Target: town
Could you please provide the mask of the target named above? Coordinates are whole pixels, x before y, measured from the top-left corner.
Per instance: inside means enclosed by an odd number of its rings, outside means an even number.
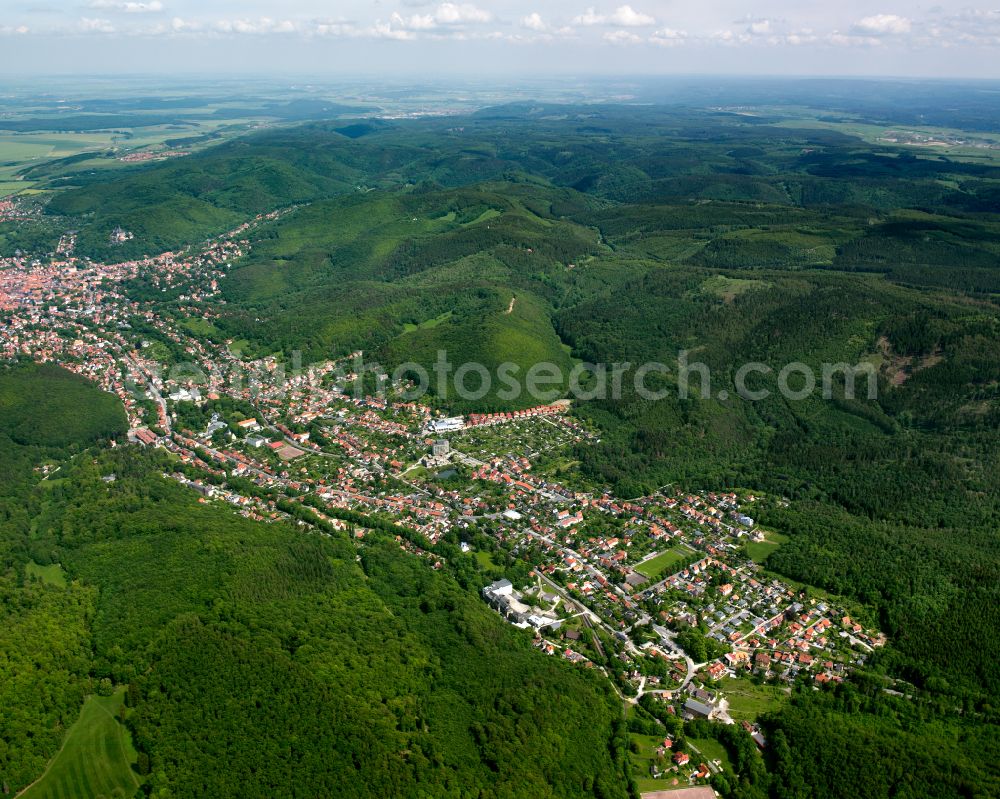
[[[721,748],[684,733],[684,721],[743,725],[760,748],[768,745],[754,719],[768,701],[782,701],[794,683],[837,683],[886,641],[840,600],[784,582],[761,567],[759,554],[780,543],[753,518],[758,497],[745,493],[662,489],[649,496],[624,500],[585,482],[571,469],[571,451],[598,437],[563,401],[508,413],[456,415],[431,403],[407,398],[404,384],[378,396],[360,392],[355,356],[292,368],[273,356],[246,358],[238,341],[216,342],[202,333],[224,304],[220,288],[231,266],[251,249],[254,232],[282,214],[263,214],[198,247],[120,263],[97,263],[74,256],[74,234],[68,231],[53,254],[24,254],[0,260],[0,359],[58,363],[119,397],[126,411],[133,445],[165,450],[175,467],[169,476],[199,493],[203,502],[219,502],[256,521],[287,519],[325,534],[342,531],[364,546],[366,524],[377,521],[396,531],[399,546],[427,560],[429,568],[448,568],[436,547],[451,541],[491,578],[481,597],[510,623],[525,630],[540,651],[604,673],[628,711],[644,789],[702,785],[727,767]],[[158,312],[158,295],[177,297],[168,314]],[[9,219],[19,218],[15,202],[0,207]]]

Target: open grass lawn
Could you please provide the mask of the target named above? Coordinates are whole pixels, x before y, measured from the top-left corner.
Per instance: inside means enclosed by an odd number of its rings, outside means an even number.
[[[662,742],[662,736],[652,736],[630,733],[630,751],[629,755],[632,767],[632,771],[640,793],[658,790],[668,790],[672,788],[687,787],[687,778],[670,769],[672,764],[667,763],[668,769],[661,778],[652,778],[650,768],[651,764],[656,761],[656,749]],[[731,773],[732,769],[726,750],[719,742],[713,739],[689,739],[689,743],[693,745],[702,755],[690,751],[693,766],[701,762],[720,761],[723,769]],[[675,786],[674,779],[678,781]]]
[[[722,681],[722,690],[725,697],[729,702],[729,714],[736,721],[754,721],[759,716],[766,712],[775,710],[788,699],[788,695],[783,688],[771,685],[757,685],[749,680],[728,678]]]
[[[728,755],[723,745],[714,739],[698,739],[690,738],[687,742],[701,753],[700,758],[692,751],[692,762],[707,763],[717,760],[721,762],[722,768],[726,771],[732,772],[731,765],[729,761]]]
[[[25,571],[28,576],[40,579],[46,584],[62,588],[66,587],[66,577],[60,564],[50,564],[46,566],[40,565],[31,560],[25,567]]]
[[[213,323],[206,319],[202,318],[192,318],[185,318],[180,324],[196,336],[211,336],[216,335],[220,332]]]
[[[690,549],[680,546],[676,546],[636,566],[636,571],[652,580],[667,572],[674,566],[683,561],[692,554]]]
[[[25,162],[49,156],[53,148],[50,143],[33,141],[26,137],[17,137],[21,139],[4,136],[0,138],[0,162],[7,163]]]
[[[486,210],[475,219],[464,224],[464,227],[471,227],[475,225],[498,217],[502,215],[500,211],[491,208]]]
[[[64,165],[56,163],[45,167],[45,178],[56,178],[72,172],[84,170],[126,169],[133,166],[114,158],[103,157],[109,151],[116,147],[120,156],[129,151],[162,145],[166,140],[205,133],[224,128],[228,131],[209,143],[217,143],[242,130],[238,120],[228,120],[201,124],[190,123],[181,128],[174,125],[163,125],[132,129],[129,137],[110,131],[90,131],[86,132],[54,131],[13,132],[0,129],[0,198],[19,192],[31,192],[34,181],[12,181],[15,175],[25,169],[41,165],[51,159],[60,159],[88,152],[94,153],[93,158]]]
[[[140,784],[130,765],[137,759],[126,730],[115,717],[124,699],[124,688],[109,697],[90,696],[86,701],[77,720],[69,730],[63,745],[42,776],[19,795],[23,799],[90,799],[133,796]]]
[[[648,773],[642,777],[636,777],[636,783],[640,794],[655,791],[672,790],[688,786],[687,779],[669,771],[665,776],[658,778],[652,778]]]
[[[475,553],[475,558],[484,569],[493,570],[497,569],[497,566],[493,559],[492,553],[486,550],[477,550]]]
[[[21,133],[1,132],[0,137],[0,162],[25,164],[47,158],[63,157],[89,150],[97,150],[113,146],[114,138],[112,133],[75,133],[69,132],[61,133],[53,132]]]
[[[826,128],[856,136],[870,143],[882,143],[890,130],[900,129],[938,138],[958,137],[967,138],[969,132],[954,128],[936,127],[913,125],[908,124],[891,128],[881,125],[870,124],[857,119],[839,119],[815,118],[808,109],[802,109],[803,116],[799,118],[786,118],[776,123],[778,127],[805,128]],[[921,150],[926,150],[930,156],[945,155],[952,160],[991,161],[1000,160],[1000,153],[994,149],[959,145],[923,148],[911,145],[903,145],[919,154]],[[986,131],[976,131],[975,139],[997,143],[997,134]]]
[[[659,778],[651,777],[650,766],[656,760],[655,750],[662,742],[662,737],[641,735],[630,733],[630,742],[638,745],[639,752],[629,751],[634,775],[640,792],[668,789],[672,787],[672,781],[677,775],[669,771],[667,776]]]
[[[15,164],[5,164],[0,161],[0,181],[7,182],[12,182],[16,181],[18,177],[19,167]]]
[[[770,532],[765,533],[765,540],[761,542],[749,542],[745,546],[748,555],[755,563],[763,563],[767,557],[787,541],[787,537],[781,534]]]

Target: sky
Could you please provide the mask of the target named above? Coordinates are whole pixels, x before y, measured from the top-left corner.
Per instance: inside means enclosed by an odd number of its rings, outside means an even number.
[[[950,1],[925,5],[897,0],[635,0],[631,2],[587,0],[478,0],[474,2],[425,2],[417,0],[0,0],[0,74],[125,73],[383,74],[416,78],[423,76],[534,76],[605,74],[839,75],[1000,78],[1000,0],[992,7]]]

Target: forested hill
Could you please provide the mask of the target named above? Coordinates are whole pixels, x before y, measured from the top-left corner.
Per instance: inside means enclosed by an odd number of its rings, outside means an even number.
[[[185,245],[272,208],[378,188],[399,192],[431,185],[458,187],[496,179],[540,181],[615,203],[663,203],[712,200],[745,201],[777,206],[883,212],[911,207],[944,209],[953,214],[995,212],[1000,168],[992,162],[922,154],[888,144],[872,146],[843,131],[783,123],[777,116],[759,117],[678,107],[514,104],[467,116],[391,122],[317,123],[258,132],[172,162],[111,172],[82,171],[62,176],[47,211],[80,219],[79,252],[99,257],[150,254]],[[109,232],[118,225],[135,233],[133,241],[109,245]]]
[[[83,252],[119,256],[184,243],[269,208],[307,203],[256,232],[250,254],[236,263],[221,286],[227,303],[212,319],[216,339],[241,339],[251,354],[303,352],[315,360],[363,349],[388,366],[412,360],[428,366],[442,348],[454,363],[551,362],[566,372],[573,362],[660,361],[673,366],[681,349],[713,367],[713,396],[648,402],[627,389],[621,399],[580,404],[577,411],[603,429],[602,442],[577,453],[585,472],[623,495],[637,495],[672,481],[693,487],[748,486],[802,503],[769,511],[768,521],[791,536],[769,565],[792,577],[859,598],[877,609],[903,660],[894,667],[921,685],[940,685],[979,697],[1000,691],[998,621],[992,594],[998,575],[1000,408],[1000,312],[1000,167],[987,151],[954,155],[887,142],[865,143],[849,125],[806,125],[770,113],[759,117],[675,107],[512,105],[464,117],[371,124],[318,123],[255,134],[171,164],[100,177],[76,176],[79,187],[57,193],[47,208],[78,221]],[[877,373],[877,398],[845,399],[841,383],[831,400],[786,401],[776,390],[776,372],[790,362],[871,364]],[[761,384],[772,396],[757,403],[717,396],[746,361],[774,367]],[[494,410],[531,404],[531,397],[503,401],[492,393],[452,408]],[[133,225],[136,238],[111,249],[106,232],[116,224]],[[136,296],[159,297],[165,313],[179,301],[138,284]]]
[[[658,383],[667,398],[651,402],[627,387],[622,397],[574,403],[573,412],[600,432],[570,458],[590,485],[637,497],[668,483],[694,491],[741,487],[760,494],[757,521],[784,535],[764,568],[863,604],[890,638],[856,682],[821,694],[805,687],[767,724],[774,741],[761,779],[743,778],[736,797],[987,797],[997,795],[996,710],[1000,695],[1000,258],[1000,162],[990,147],[935,147],[884,140],[853,120],[651,106],[561,106],[529,103],[441,119],[321,123],[262,131],[167,164],[65,175],[29,234],[0,228],[0,247],[54,247],[64,230],[79,230],[78,253],[110,261],[189,246],[279,207],[288,213],[259,225],[219,282],[221,296],[193,326],[189,301],[140,275],[126,290],[218,345],[238,339],[245,355],[325,359],[362,349],[388,367],[448,351],[452,362],[502,363],[660,361],[675,369]],[[57,561],[76,582],[78,637],[65,644],[74,694],[47,689],[63,710],[41,704],[51,735],[32,744],[42,752],[95,675],[131,685],[128,719],[156,793],[229,796],[249,790],[251,772],[269,786],[277,773],[314,775],[329,793],[312,741],[387,795],[462,795],[469,785],[489,796],[622,795],[617,709],[598,679],[538,659],[467,593],[376,539],[361,546],[251,524],[202,507],[155,473],[162,465],[129,453],[105,454],[63,467],[69,480],[26,481],[31,513],[9,510],[17,534],[7,545],[12,590],[20,591],[25,571]],[[877,396],[849,396],[838,378],[828,398],[789,399],[776,389],[779,370],[794,361],[820,372],[823,364],[870,364]],[[681,349],[712,368],[712,386],[680,397],[675,366]],[[750,385],[771,395],[751,403],[731,391],[740,365],[757,362],[773,369]],[[430,396],[442,411],[497,410],[533,404],[488,394],[454,405]],[[230,778],[190,765],[220,758],[234,761]],[[8,469],[34,475],[18,443]],[[903,680],[915,701],[884,693],[889,681]],[[995,101],[985,101],[976,126],[999,117]],[[108,234],[119,225],[135,237],[113,245]],[[247,679],[254,687],[231,701],[231,686]],[[198,712],[198,695],[220,710],[214,717]],[[339,719],[340,739],[321,723],[324,716]],[[287,737],[297,718],[306,734]]]
[[[39,776],[80,711],[84,696],[114,685],[128,686],[123,720],[138,751],[133,766],[112,761],[108,768],[131,769],[152,797],[344,796],[626,797],[621,706],[601,676],[536,652],[528,635],[511,627],[455,580],[372,531],[358,550],[347,537],[327,538],[284,524],[260,524],[197,502],[196,494],[160,476],[167,463],[131,448],[90,449],[66,461],[75,449],[122,430],[116,401],[61,370],[46,366],[0,373],[4,428],[31,423],[35,437],[0,449],[5,482],[0,531],[3,661],[0,665],[0,780],[14,792]],[[58,454],[61,469],[45,481],[31,467]],[[43,417],[32,414],[29,398],[48,394]]]
[[[27,533],[32,515],[37,508],[31,489],[65,458],[83,447],[124,434],[126,424],[125,414],[116,398],[97,392],[88,381],[50,364],[37,366],[0,367],[0,521],[7,532],[0,542],[0,566],[6,568],[30,555],[31,543]],[[78,408],[86,408],[86,413],[77,413]],[[46,471],[38,471],[44,464]]]

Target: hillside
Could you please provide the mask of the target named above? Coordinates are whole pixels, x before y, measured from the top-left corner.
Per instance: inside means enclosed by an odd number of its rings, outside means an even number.
[[[619,709],[599,677],[537,654],[524,634],[509,627],[452,579],[400,550],[391,538],[372,532],[358,548],[346,537],[310,535],[287,524],[262,525],[198,503],[195,494],[160,476],[167,459],[123,449],[89,452],[61,466],[57,480],[40,484],[29,494],[30,537],[10,513],[0,528],[6,562],[0,585],[5,596],[4,638],[11,678],[3,680],[5,714],[0,775],[14,791],[36,778],[97,683],[128,685],[127,711],[121,714],[138,750],[136,773],[152,796],[294,796],[293,783],[343,796],[440,795],[626,796],[619,774],[624,745],[616,741]],[[38,391],[52,396],[38,438],[49,439],[73,414],[50,403],[71,399],[79,428],[59,432],[59,443],[71,448],[109,430],[101,424],[108,398],[61,371],[49,368],[0,375],[0,392],[10,410]],[[38,563],[57,563],[66,580],[50,583],[29,580],[26,549]],[[90,757],[90,750],[73,745],[60,756]],[[3,419],[17,429],[17,411]],[[557,706],[546,701],[553,694],[564,698]],[[20,468],[4,457],[5,470]]]
[[[98,391],[85,380],[52,365],[0,368],[0,591],[2,620],[0,642],[4,657],[0,667],[0,701],[6,710],[0,718],[0,778],[7,786],[23,786],[42,774],[47,759],[58,750],[63,731],[72,724],[89,689],[90,648],[88,624],[96,599],[95,588],[74,584],[57,588],[25,577],[27,563],[51,564],[51,548],[36,546],[31,524],[47,488],[37,467],[46,464],[50,470],[67,456],[102,439],[123,434],[125,421],[123,412],[115,399]]]
[[[766,574],[794,581],[803,602],[833,594],[864,609],[888,638],[851,678],[823,692],[801,679],[761,722],[773,747],[741,754],[727,798],[987,797],[996,792],[996,711],[1000,690],[1000,539],[1000,164],[994,155],[864,141],[847,122],[655,106],[553,106],[531,103],[490,108],[464,117],[322,123],[261,131],[170,163],[97,176],[71,174],[37,223],[78,227],[80,254],[111,260],[196,244],[265,211],[289,211],[252,229],[245,253],[219,267],[218,294],[201,304],[142,275],[125,285],[130,297],[220,349],[235,341],[244,357],[321,362],[360,350],[386,368],[430,369],[442,350],[453,364],[556,365],[563,394],[573,365],[627,363],[621,395],[574,401],[572,421],[585,430],[538,479],[567,474],[598,498],[731,490],[757,495],[753,518],[776,536],[756,549]],[[15,724],[45,720],[46,736],[9,756],[19,786],[37,771],[97,678],[129,686],[126,722],[140,754],[137,765],[152,796],[280,795],[289,783],[344,796],[617,796],[627,794],[620,704],[598,673],[543,658],[473,594],[495,571],[448,541],[449,568],[436,571],[384,533],[321,535],[284,522],[260,525],[204,503],[160,475],[175,464],[130,449],[77,456],[50,485],[35,486],[33,467],[46,458],[63,460],[121,429],[107,407],[75,416],[67,405],[97,408],[72,380],[44,367],[0,376],[0,466],[13,476],[4,540],[8,597],[26,597],[9,625],[20,636],[42,616],[70,631],[42,667],[58,684]],[[386,474],[345,457],[352,435],[330,413],[318,420],[299,414],[295,434],[337,437],[330,470],[348,485],[363,471],[379,503],[388,491]],[[476,398],[443,397],[432,383],[427,403],[446,414],[526,408],[541,401],[491,390]],[[66,592],[24,580],[30,562],[65,569]],[[795,376],[783,390],[778,376],[787,364],[819,376],[832,365],[827,397]],[[667,367],[648,382],[663,398],[641,397],[631,378],[649,361]],[[426,455],[426,433],[416,425],[399,448],[412,465]],[[681,356],[712,373],[681,391]],[[182,359],[183,348],[138,321],[135,331]],[[474,489],[513,509],[514,492],[479,481]],[[525,571],[535,542],[513,545],[508,567]],[[767,395],[747,400],[736,388],[746,364],[756,365],[747,387]],[[611,522],[587,520],[594,539],[622,532]],[[429,484],[428,497],[441,497],[463,471]],[[121,246],[107,243],[116,224],[136,234]],[[30,392],[39,378],[57,387],[36,402]],[[851,396],[846,369],[864,367]],[[514,455],[534,441],[512,437]]]
[[[200,160],[239,175],[252,159],[277,159],[316,186],[334,169],[362,171],[383,189],[313,203],[262,229],[249,256],[237,264],[223,286],[228,305],[214,322],[222,337],[245,340],[257,354],[302,350],[312,360],[363,349],[387,368],[412,360],[428,368],[439,349],[455,363],[478,361],[491,369],[508,359],[523,369],[543,359],[567,371],[575,359],[597,363],[661,361],[675,370],[666,400],[649,403],[626,386],[624,397],[582,404],[578,412],[603,429],[602,443],[577,453],[585,473],[629,496],[666,484],[749,486],[813,505],[807,516],[829,520],[815,529],[790,510],[775,510],[767,519],[792,537],[768,564],[800,579],[858,597],[876,606],[906,659],[906,674],[923,683],[945,678],[974,693],[1000,689],[993,639],[963,660],[923,653],[950,649],[974,619],[993,612],[986,596],[1000,563],[993,535],[1000,508],[995,482],[1000,364],[997,359],[1000,219],[995,201],[1000,169],[995,163],[869,144],[834,129],[796,127],[720,113],[597,106],[580,109],[512,105],[480,112],[461,121],[396,123],[352,140],[322,124],[257,135],[210,151]],[[755,386],[772,391],[765,402],[676,396],[676,364],[681,349],[713,368],[714,394],[731,384],[740,363],[846,364],[870,363],[877,373],[877,399],[844,399],[842,376],[831,400],[788,401],[777,395],[774,372]],[[62,211],[154,180],[173,196],[191,196],[203,168],[194,160],[74,191],[55,198]],[[489,410],[531,403],[498,399],[495,392],[454,407]],[[246,196],[230,192],[242,212],[292,201],[268,194],[248,205]],[[908,601],[914,590],[937,610],[934,619]],[[867,560],[855,559],[862,538],[881,542]],[[931,563],[934,578],[916,577]]]

